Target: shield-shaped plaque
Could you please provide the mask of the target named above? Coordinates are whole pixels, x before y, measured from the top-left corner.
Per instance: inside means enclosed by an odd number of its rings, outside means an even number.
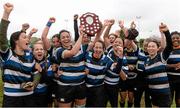
[[[93,36],[101,29],[101,25],[99,19],[99,18],[96,14],[88,12],[84,14],[80,17],[80,25],[84,27],[83,28],[84,32],[88,34],[88,36]]]

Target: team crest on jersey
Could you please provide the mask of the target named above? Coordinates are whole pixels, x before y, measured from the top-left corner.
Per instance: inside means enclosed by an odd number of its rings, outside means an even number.
[[[66,100],[63,98],[61,98],[60,101],[64,102]]]
[[[100,63],[101,67],[103,64],[104,63]]]
[[[30,53],[28,52],[26,52],[26,56],[30,56]]]
[[[112,54],[109,54],[110,57],[112,57]]]
[[[89,63],[90,63],[90,60],[85,61]]]

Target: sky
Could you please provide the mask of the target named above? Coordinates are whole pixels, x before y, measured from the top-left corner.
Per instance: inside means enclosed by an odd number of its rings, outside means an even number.
[[[14,5],[14,9],[9,18],[11,22],[8,29],[8,39],[10,36],[10,34],[21,29],[21,25],[24,23],[30,23],[30,29],[34,28],[38,28],[38,32],[33,36],[40,37],[45,26],[50,16],[51,17],[56,17],[56,22],[51,27],[48,36],[49,39],[52,35],[58,33],[61,29],[66,29],[70,31],[72,36],[74,36],[73,25],[73,14],[79,14],[79,16],[87,12],[91,12],[97,14],[102,22],[106,19],[114,19],[116,21],[111,30],[112,33],[119,28],[118,23],[119,20],[124,20],[125,26],[129,28],[131,21],[135,21],[140,34],[138,38],[146,38],[153,35],[160,35],[158,27],[161,22],[167,24],[170,31],[180,31],[180,0],[0,0],[0,18],[3,13],[3,3],[9,2]]]

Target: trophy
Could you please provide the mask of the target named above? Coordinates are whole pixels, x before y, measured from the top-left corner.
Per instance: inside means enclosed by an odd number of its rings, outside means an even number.
[[[128,35],[127,39],[132,40],[133,40],[138,36],[139,32],[135,29],[130,28],[129,30],[128,28]]]
[[[80,17],[80,24],[83,28],[84,32],[89,36],[94,36],[101,28],[101,24],[99,20],[99,18],[96,14],[88,12],[84,14]]]
[[[128,31],[128,35],[127,39],[132,40],[134,40],[139,34],[138,30],[136,28],[135,30],[136,27],[136,23],[135,25],[134,20],[131,24],[130,30],[129,28]]]

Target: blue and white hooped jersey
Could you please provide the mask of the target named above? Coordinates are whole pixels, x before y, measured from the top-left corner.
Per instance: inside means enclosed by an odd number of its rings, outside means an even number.
[[[145,63],[145,70],[147,77],[148,84],[150,91],[154,93],[165,94],[170,93],[169,83],[166,71],[166,61],[163,59],[162,54],[162,53],[159,54],[155,56],[157,57],[155,57],[152,59],[151,59],[148,57],[147,61]]]
[[[180,83],[180,69],[176,70],[175,68],[171,67],[168,66],[167,68],[167,72],[170,84],[171,83]],[[174,49],[170,54],[170,55],[167,62],[168,65],[172,65],[175,64],[180,63],[180,49]]]
[[[50,49],[47,50],[48,54],[49,57],[48,57],[51,63],[59,64],[57,60],[56,61],[55,57],[56,49],[58,48],[56,48],[52,46],[51,45]]]
[[[168,59],[167,64],[173,64],[180,63],[180,49],[176,49],[172,51]],[[180,76],[180,69],[176,70],[173,68],[168,68],[167,71],[168,75],[179,76]],[[180,80],[180,79],[179,78],[179,80]]]
[[[66,49],[61,47],[57,49],[57,51],[55,55],[55,57],[60,64],[58,69],[61,71],[63,71],[62,75],[59,76],[59,80],[57,80],[57,83],[60,85],[77,85],[81,84],[85,82],[85,78],[86,76],[84,70],[85,72],[85,57],[87,46],[85,45],[84,44],[76,55],[70,58],[63,59],[63,51],[67,50]]]
[[[44,73],[41,72],[42,73],[41,76],[42,74],[41,79],[39,83],[36,88],[35,87],[34,93],[47,93],[47,89],[48,85],[47,84],[47,80],[49,80],[49,78],[53,78],[54,76],[54,72],[52,70],[50,60],[49,61],[50,58],[49,56],[49,59],[46,60],[47,59],[44,60],[39,63],[42,69],[45,70],[42,72],[44,72]],[[47,69],[47,70],[45,69],[46,67]],[[45,72],[44,71],[46,70],[46,72]]]
[[[88,87],[92,87],[99,86],[104,84],[104,79],[106,71],[106,70],[108,63],[109,60],[106,55],[103,54],[101,58],[100,59],[96,61],[93,57],[93,52],[88,52],[86,55],[86,67],[89,72],[87,75],[86,82],[86,86]]]
[[[112,50],[113,46],[111,45],[110,45],[106,48],[105,53],[106,55]]]
[[[20,87],[21,83],[23,83],[27,82],[32,81],[32,75],[37,73],[34,68],[35,64],[35,61],[31,52],[27,51],[25,51],[25,55],[21,56],[16,55],[11,49],[9,49],[5,52],[0,52],[0,54],[3,60],[3,67],[4,73],[3,77],[4,85],[4,95],[11,96],[25,96],[30,95],[34,92],[32,91],[28,91]]]
[[[144,70],[145,61],[147,60],[147,56],[143,50],[139,48],[138,59],[136,66],[136,68],[139,72],[143,72]]]
[[[138,60],[139,47],[137,50],[132,52],[128,52],[126,48],[124,51],[124,55],[125,54],[127,60],[127,64],[130,65],[134,65],[136,67]],[[129,70],[128,74],[128,78],[131,79],[133,79],[137,77],[137,70],[135,67],[134,70]]]
[[[111,64],[109,68],[107,70],[105,78],[105,83],[111,85],[115,85],[119,83],[119,79],[120,79],[119,75],[120,71],[122,71],[126,73],[127,74],[128,73],[128,69],[126,57],[123,57],[122,66],[121,70],[119,70],[118,74],[116,71],[115,73],[115,68],[116,68],[113,64],[113,63],[117,63],[118,57],[115,56],[113,49],[111,49],[108,54],[108,58],[110,59],[108,62],[108,64]]]

